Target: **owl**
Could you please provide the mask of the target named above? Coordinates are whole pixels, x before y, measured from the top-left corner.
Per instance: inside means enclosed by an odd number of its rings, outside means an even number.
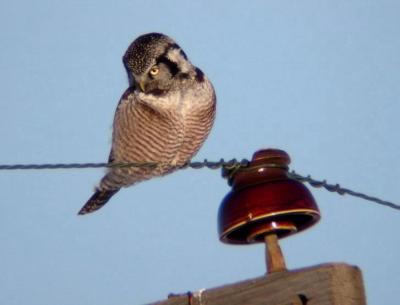
[[[123,93],[116,110],[113,123],[112,145],[108,164],[141,163],[154,163],[154,166],[142,167],[129,166],[125,167],[109,167],[92,196],[81,209],[78,214],[82,215],[96,211],[105,205],[111,197],[123,187],[127,187],[142,181],[171,173],[186,164],[198,151],[210,132],[214,121],[216,110],[216,97],[214,89],[210,81],[202,71],[191,63],[186,54],[174,40],[164,34],[156,33],[149,33],[139,37],[131,43],[123,57],[123,62],[128,75],[129,85],[128,89]]]

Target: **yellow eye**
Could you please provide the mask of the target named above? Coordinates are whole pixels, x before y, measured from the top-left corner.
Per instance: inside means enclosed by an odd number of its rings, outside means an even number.
[[[157,66],[153,66],[150,70],[150,72],[149,70],[150,75],[154,76],[158,74],[159,72],[159,68]]]

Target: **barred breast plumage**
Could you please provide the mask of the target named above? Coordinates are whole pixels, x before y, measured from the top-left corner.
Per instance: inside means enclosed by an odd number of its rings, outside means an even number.
[[[143,68],[144,59],[140,61],[141,74],[137,75],[127,68],[131,85],[122,96],[117,108],[114,120],[112,146],[109,163],[141,163],[148,162],[157,163],[157,167],[113,167],[108,169],[95,193],[84,206],[78,214],[84,214],[95,211],[103,206],[120,188],[129,186],[156,176],[162,176],[172,172],[189,161],[197,152],[210,132],[215,117],[216,99],[213,86],[201,70],[193,66],[187,59],[186,55],[174,41],[165,35],[152,33],[141,37],[141,51],[150,45],[157,46],[152,49],[154,60],[146,58],[147,66]],[[159,78],[151,78],[151,69],[156,72],[155,66],[158,70]],[[135,52],[135,41],[127,51],[138,56]],[[148,45],[142,43],[148,39]],[[142,85],[144,90],[138,90]]]
[[[118,168],[112,168],[102,180],[99,189],[113,189],[128,186],[147,179],[169,173],[188,162],[201,146],[209,133],[215,116],[215,99],[211,84],[207,80],[205,86],[194,85],[193,91],[199,90],[204,92],[202,96],[205,100],[191,106],[192,99],[185,100],[181,94],[172,94],[178,96],[178,100],[171,103],[162,100],[169,100],[168,94],[162,99],[158,97],[157,102],[140,94],[128,90],[121,100],[115,115],[111,157],[112,163],[139,163],[152,162],[160,164],[154,169],[138,167]]]

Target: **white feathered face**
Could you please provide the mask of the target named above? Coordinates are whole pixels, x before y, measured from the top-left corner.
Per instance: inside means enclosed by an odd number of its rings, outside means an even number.
[[[136,90],[140,90],[147,94],[162,95],[168,92],[177,80],[187,77],[189,72],[196,70],[188,60],[186,55],[180,47],[172,39],[165,35],[157,33],[151,33],[140,36],[130,45],[123,58],[124,65],[127,71],[130,84]]]

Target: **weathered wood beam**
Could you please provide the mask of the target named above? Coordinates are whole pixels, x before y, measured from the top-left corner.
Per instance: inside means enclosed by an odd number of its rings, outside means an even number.
[[[172,296],[165,300],[148,305],[245,305],[366,305],[361,270],[357,267],[341,263],[337,264],[326,264],[290,271],[275,272],[265,276],[219,287],[181,295]]]

